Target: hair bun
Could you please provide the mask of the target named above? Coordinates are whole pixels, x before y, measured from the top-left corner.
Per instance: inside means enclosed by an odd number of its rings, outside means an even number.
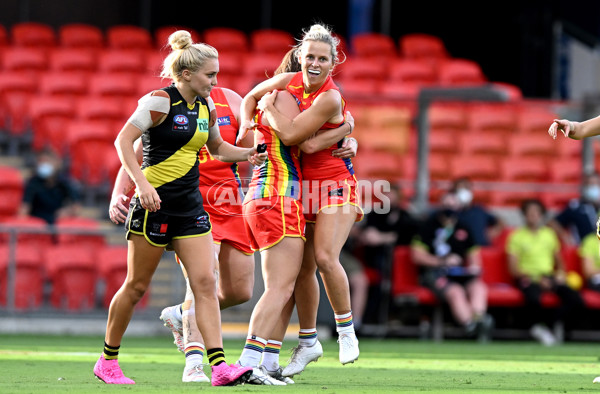
[[[168,40],[169,44],[173,50],[180,50],[185,49],[189,47],[193,44],[191,33],[187,31],[183,30],[178,30],[171,34]]]

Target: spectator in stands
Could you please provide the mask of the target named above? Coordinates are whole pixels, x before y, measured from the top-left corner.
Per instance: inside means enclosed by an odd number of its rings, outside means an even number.
[[[600,292],[600,255],[598,251],[598,238],[596,232],[589,234],[584,238],[579,247],[579,255],[582,260],[582,273],[586,288]]]
[[[458,212],[458,220],[462,223],[469,229],[474,241],[476,245],[485,246],[490,245],[492,240],[502,231],[503,226],[499,219],[485,208],[479,204],[473,202],[473,194],[472,183],[469,178],[461,177],[454,180],[450,191],[456,195],[460,204]]]
[[[383,212],[373,210],[367,214],[364,221],[360,224],[362,229],[360,238],[360,242],[363,249],[364,262],[366,266],[375,270],[381,280],[387,280],[390,276],[394,248],[398,245],[409,245],[416,233],[418,227],[417,222],[408,210],[402,189],[396,184],[391,183],[389,191],[385,192],[381,200]],[[384,323],[379,320],[379,307],[382,303],[382,297],[388,297],[380,283],[371,288],[369,303],[369,319],[374,320],[378,323]]]
[[[26,182],[24,192],[22,204],[19,211],[19,215],[24,216],[28,215],[41,218],[53,225],[60,216],[74,216],[78,214],[80,209],[80,194],[77,186],[67,175],[62,172],[62,164],[60,159],[54,151],[50,150],[44,150],[37,154],[35,172]]]
[[[580,198],[571,200],[568,204],[549,224],[558,234],[562,242],[568,245],[579,245],[586,236],[591,233],[595,233],[596,226],[596,222],[600,208],[600,175],[596,172],[585,175],[581,186],[581,193]]]
[[[571,328],[562,325],[572,324],[574,319],[583,307],[583,301],[579,293],[567,286],[565,282],[566,278],[560,251],[560,245],[557,235],[553,229],[545,225],[545,219],[546,209],[542,202],[536,199],[529,199],[522,202],[521,211],[525,221],[524,225],[514,230],[508,237],[506,249],[508,257],[510,271],[514,278],[518,287],[524,295],[526,306],[525,312],[531,326],[530,332],[532,336],[546,346],[551,346],[557,343],[557,339],[546,324],[551,324],[560,329]],[[552,291],[560,298],[561,302],[554,316],[545,316],[545,310],[541,301],[543,291]]]
[[[488,339],[493,325],[493,318],[487,314],[487,287],[480,277],[481,267],[479,250],[468,228],[463,225],[458,219],[459,200],[454,193],[447,193],[441,197],[439,209],[435,210],[423,224],[412,242],[411,252],[413,261],[420,267],[420,280],[423,285],[431,289],[439,299],[447,302],[457,323],[463,327],[468,335],[477,335],[482,342]]]

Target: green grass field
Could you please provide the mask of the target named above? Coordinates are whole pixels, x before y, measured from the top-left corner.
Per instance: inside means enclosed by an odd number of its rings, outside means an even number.
[[[325,354],[319,362],[311,364],[304,373],[296,378],[296,384],[283,387],[256,386],[250,385],[222,388],[204,384],[182,383],[180,378],[185,359],[171,343],[170,337],[132,338],[125,337],[119,360],[126,375],[137,381],[135,386],[111,386],[97,381],[93,376],[92,369],[104,342],[101,337],[14,336],[0,335],[0,393],[73,393],[129,391],[143,393],[188,392],[202,390],[242,392],[337,393],[440,392],[471,392],[475,393],[498,392],[512,393],[551,392],[571,393],[600,392],[600,385],[592,385],[592,379],[600,374],[600,343],[568,343],[559,347],[547,348],[533,342],[513,342],[501,341],[485,344],[464,341],[422,342],[411,340],[391,340],[361,339],[361,356],[355,364],[341,366],[337,360],[337,342],[331,341],[323,342]],[[234,362],[239,355],[243,344],[243,340],[227,340],[224,346],[229,363]],[[280,361],[286,363],[293,341],[286,341]]]

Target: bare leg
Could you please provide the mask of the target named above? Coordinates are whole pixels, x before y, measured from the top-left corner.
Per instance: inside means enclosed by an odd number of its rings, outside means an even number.
[[[445,292],[445,296],[455,320],[460,324],[464,326],[472,322],[473,316],[473,312],[465,290],[461,285],[454,283],[450,283]]]
[[[121,288],[117,291],[112,300],[109,308],[106,332],[105,337],[105,342],[110,345],[115,347],[119,346],[133,314],[134,308],[146,291],[162,255],[164,249],[153,246],[147,242],[143,236],[131,235],[128,244],[127,276]]]
[[[195,300],[195,308],[196,322],[203,335],[207,349],[216,348],[222,348],[221,327],[221,322],[216,283],[214,249],[211,235],[206,235],[201,237],[185,238],[173,240],[173,245],[176,252],[185,268],[189,278],[189,284],[193,292]],[[200,316],[204,317],[201,319],[197,318]]]
[[[321,276],[331,305],[336,315],[348,313],[351,311],[350,291],[347,276],[339,260],[339,256],[342,248],[356,219],[356,212],[353,210],[349,211],[343,207],[329,207],[322,210],[317,216],[315,226],[314,237],[315,259]]]

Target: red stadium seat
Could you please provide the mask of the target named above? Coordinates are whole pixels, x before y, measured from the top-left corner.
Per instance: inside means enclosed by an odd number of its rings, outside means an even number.
[[[380,93],[381,82],[372,80],[362,80],[344,79],[339,82],[340,90],[346,99],[360,99],[366,97],[374,96]]]
[[[523,305],[524,298],[520,290],[514,286],[514,281],[509,271],[507,259],[505,251],[500,248],[492,246],[480,247],[480,254],[482,265],[482,279],[488,286],[488,305],[494,307],[498,306],[503,307],[517,307]]]
[[[495,103],[472,103],[467,111],[468,117],[468,123],[469,133],[473,133],[478,136],[481,133],[515,133],[517,119],[516,116],[515,106],[504,103],[499,104]]]
[[[517,113],[517,126],[516,128],[517,132],[528,134],[537,134],[548,135],[547,131],[553,120],[559,118],[558,114],[549,108],[544,106],[521,104]]]
[[[342,71],[336,76],[340,82],[350,80],[382,81],[387,78],[386,67],[382,62],[373,59],[352,57],[344,63]]]
[[[474,154],[486,154],[502,156],[507,154],[507,138],[502,134],[486,132],[478,133],[469,132],[465,134],[461,134],[458,139],[458,144],[463,154],[467,155]]]
[[[464,86],[481,85],[487,82],[487,79],[483,73],[480,65],[474,61],[466,59],[458,59],[454,58],[439,63],[438,68],[439,81],[442,86]]]
[[[264,54],[259,56],[251,55],[244,57],[244,76],[255,84],[263,81],[273,76],[275,71],[282,61],[282,55],[272,54]]]
[[[169,79],[165,79],[152,75],[146,74],[139,77],[135,82],[137,84],[135,92],[135,95],[139,98],[150,92],[170,85],[173,82]]]
[[[558,144],[546,133],[541,133],[509,134],[509,140],[508,138],[509,151],[512,156],[533,156],[551,158],[556,158],[558,151]]]
[[[102,299],[102,303],[105,308],[108,308],[114,295],[124,282],[127,271],[127,255],[128,251],[126,246],[110,246],[99,251],[97,259],[100,270],[100,275],[105,284],[104,293]],[[144,308],[147,304],[150,297],[150,293],[148,290],[136,306],[138,308]]]
[[[369,58],[387,62],[393,60],[398,54],[394,40],[389,36],[385,34],[373,32],[354,34],[351,39],[352,52],[354,57]]]
[[[500,180],[510,182],[547,182],[550,178],[549,168],[548,167],[545,159],[534,157],[514,157],[508,157],[501,161],[500,166],[500,172],[496,180]]]
[[[58,30],[58,37],[60,46],[64,47],[83,48],[90,48],[99,49],[105,46],[104,32],[98,27],[90,24],[82,23],[69,23],[61,26]]]
[[[2,58],[3,64],[3,70],[6,71],[28,72],[34,78],[36,77],[35,73],[46,71],[48,68],[47,56],[45,52],[37,48],[21,47],[10,47],[5,50]]]
[[[105,246],[105,237],[100,233],[101,227],[100,222],[92,218],[75,216],[76,217],[61,217],[57,219],[55,226],[58,233],[57,241],[61,245],[87,245],[89,249],[97,253]]]
[[[365,179],[374,180],[383,179],[391,181],[409,177],[403,165],[402,157],[394,153],[376,150],[370,148],[359,142],[361,153],[352,159],[353,167],[357,177],[360,180]]]
[[[45,96],[47,100],[51,100],[51,97],[69,98],[73,99],[77,98],[80,99],[88,93],[88,82],[82,74],[75,74],[71,72],[61,71],[55,71],[53,72],[48,72],[41,76],[40,85],[40,93]]]
[[[107,44],[108,48],[134,50],[145,50],[154,48],[154,42],[151,33],[147,30],[139,26],[131,25],[118,25],[109,27],[106,31]]]
[[[47,49],[56,45],[57,41],[56,33],[50,25],[44,23],[32,22],[20,22],[13,25],[11,29],[11,36],[13,45],[18,46],[34,47]]]
[[[203,31],[204,42],[214,47],[218,50],[220,55],[225,53],[244,54],[250,51],[250,42],[248,37],[244,31],[228,27],[212,27],[214,28],[209,28]]]
[[[110,122],[103,123],[99,122],[87,122],[83,124],[70,123],[68,127],[68,134],[70,138],[69,155],[71,160],[70,173],[73,178],[88,186],[98,186],[108,183],[109,179],[109,170],[106,166],[109,161],[107,158],[116,154],[114,146],[114,138],[108,138],[115,129],[113,129],[114,123]],[[116,132],[112,135],[116,136]]]
[[[409,82],[397,81],[391,80],[393,81],[386,81],[381,83],[380,87],[381,95],[385,98],[389,100],[406,101],[416,101],[423,86],[421,83]]]
[[[47,272],[52,284],[52,289],[50,301],[54,307],[72,311],[85,310],[91,310],[95,305],[97,273],[97,269],[96,262],[93,258],[93,253],[87,245],[80,246],[78,245],[56,245],[48,248],[45,252],[45,259]]]
[[[453,154],[458,152],[459,144],[458,133],[450,129],[431,129],[429,133],[429,148],[430,152],[435,153],[444,153]]]
[[[428,155],[428,163],[430,178],[436,180],[449,180],[453,179],[453,174],[450,160],[453,155],[445,153],[437,153],[433,152]]]
[[[19,216],[8,218],[2,221],[2,225],[10,228],[16,231],[16,240],[19,245],[30,248],[36,248],[40,250],[44,249],[52,243],[52,238],[49,232],[50,229],[47,222],[41,218],[30,216]],[[10,240],[10,234],[4,233],[0,233],[0,244],[7,244]]]
[[[0,217],[5,217],[16,216],[22,203],[22,200],[24,188],[24,179],[19,169],[8,166],[0,166]]]
[[[50,59],[50,69],[56,71],[67,71],[72,73],[74,72],[89,75],[97,70],[97,52],[94,51],[87,48],[58,48],[51,51],[49,55]]]
[[[89,120],[109,120],[125,122],[130,114],[125,112],[122,105],[122,100],[117,98],[110,97],[90,96],[87,100],[76,103],[75,116],[80,119]]]
[[[294,37],[288,31],[277,29],[260,29],[254,30],[250,33],[250,39],[253,55],[262,54],[269,54],[279,56],[280,62],[284,54],[285,54],[295,45]]]
[[[3,71],[0,75],[0,128],[15,137],[23,136],[27,131],[30,126],[30,119],[26,110],[32,97],[37,94],[38,88],[37,81],[26,73]]]
[[[493,181],[498,180],[498,163],[497,159],[489,155],[483,155],[482,154],[469,156],[457,155],[451,158],[450,165],[453,180],[460,177],[467,177],[472,180]]]
[[[238,53],[232,53],[226,52],[223,54],[219,54],[219,71],[218,78],[230,76],[239,76],[244,73],[244,64],[241,57]]]
[[[32,147],[35,151],[39,151],[46,147],[50,147],[60,155],[64,155],[67,141],[65,134],[66,125],[74,118],[74,97],[52,96],[39,95],[33,98],[30,103],[31,107],[30,113],[33,133]],[[55,83],[51,78],[49,83]]]
[[[441,38],[432,35],[420,33],[410,33],[399,38],[399,49],[402,57],[413,59],[431,59],[436,60],[448,58],[449,55]]]
[[[183,26],[175,26],[172,25],[168,26],[162,26],[158,28],[154,31],[154,41],[155,47],[164,52],[170,52],[171,49],[169,45],[168,40],[169,36],[176,31],[181,30],[187,31],[191,34],[192,40],[195,43],[201,42],[201,35],[196,30],[189,27]]]
[[[134,51],[120,48],[118,49],[107,49],[100,52],[98,58],[98,71],[104,73],[116,72],[129,73],[136,77],[147,69],[146,59],[143,55],[146,51]]]
[[[89,84],[89,94],[97,96],[104,96],[118,98],[125,98],[133,96],[137,96],[137,92],[136,79],[131,78],[129,74],[115,72],[111,73],[103,73],[92,75],[88,82]]]
[[[428,116],[430,130],[436,129],[445,130],[464,131],[467,125],[466,110],[464,103],[452,102],[435,102],[429,107]]]
[[[431,63],[417,59],[396,59],[389,64],[389,78],[394,81],[409,83],[415,83],[426,86],[435,84],[437,81],[437,75],[435,67]]]
[[[406,246],[397,246],[394,251],[394,256],[392,272],[392,294],[394,298],[404,298],[408,297],[413,298],[418,304],[427,305],[434,305],[438,303],[436,296],[427,288],[419,285],[417,270],[417,266],[412,262],[410,247]]]
[[[43,303],[44,281],[45,277],[41,255],[39,248],[25,247],[17,245],[15,260],[15,276],[13,284],[14,288],[14,307],[19,310],[29,310],[39,308]],[[10,259],[9,255],[10,251],[7,246],[0,246],[0,305],[7,306],[8,270]]]

